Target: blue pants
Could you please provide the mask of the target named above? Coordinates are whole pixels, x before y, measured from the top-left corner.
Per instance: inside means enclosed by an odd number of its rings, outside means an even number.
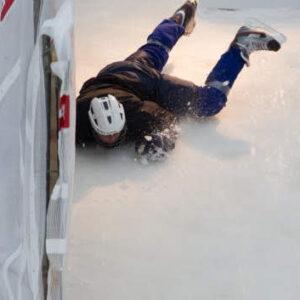
[[[201,117],[211,116],[217,114],[226,104],[227,100],[227,96],[233,84],[245,63],[241,57],[239,48],[230,47],[227,52],[223,54],[209,75],[203,87],[197,86],[190,82],[179,79],[168,75],[162,74],[162,82],[159,89],[157,103],[163,107],[179,115],[183,115],[189,112]],[[166,19],[155,28],[148,38],[148,42],[144,45],[136,52],[127,59],[134,60],[144,63],[160,72],[162,71],[168,60],[170,52],[184,32],[184,28],[171,19]]]

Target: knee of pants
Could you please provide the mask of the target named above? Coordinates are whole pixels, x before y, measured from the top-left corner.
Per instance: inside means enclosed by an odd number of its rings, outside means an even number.
[[[185,28],[174,21],[169,19],[166,19],[158,25],[155,29],[148,37],[148,41],[155,41],[160,43],[161,44],[170,51],[174,46],[177,42],[179,38],[183,35]]]
[[[139,56],[143,56],[143,59],[147,61],[150,66],[160,71],[162,71],[163,68],[167,62],[169,56],[168,52],[164,49],[157,45],[151,44],[146,44],[140,48],[140,52],[144,54]]]
[[[197,103],[196,112],[199,117],[208,117],[213,116],[220,112],[225,106],[227,101],[227,97],[224,93],[217,89],[213,87],[210,87],[207,86],[199,88],[198,95],[198,99]]]

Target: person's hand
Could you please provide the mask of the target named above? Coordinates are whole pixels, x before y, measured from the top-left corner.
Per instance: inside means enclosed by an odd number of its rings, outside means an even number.
[[[162,132],[152,133],[151,135],[147,135],[143,136],[141,140],[136,143],[136,150],[139,160],[143,163],[155,162],[164,160],[168,156],[168,152],[169,152],[175,148],[175,142],[176,138],[167,134]]]

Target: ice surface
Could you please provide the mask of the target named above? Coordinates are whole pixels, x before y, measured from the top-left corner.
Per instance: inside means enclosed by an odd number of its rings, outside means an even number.
[[[66,282],[66,299],[148,300],[220,300],[265,300],[300,299],[300,217],[300,192],[299,187],[300,171],[300,108],[299,93],[300,57],[299,10],[286,8],[244,9],[237,11],[221,11],[209,8],[203,1],[198,14],[198,25],[191,36],[180,41],[172,53],[165,72],[202,84],[217,60],[227,47],[240,25],[249,17],[255,17],[284,33],[289,40],[278,53],[258,53],[251,56],[252,66],[244,70],[232,90],[227,107],[215,118],[201,122],[187,121],[181,124],[181,134],[176,149],[165,163],[142,166],[134,161],[133,145],[114,150],[96,149],[81,149],[77,151],[76,185]],[[78,1],[76,41],[77,63],[77,89],[88,78],[94,75],[108,63],[125,58],[145,41],[146,36],[161,19],[172,14],[181,1],[89,1]]]

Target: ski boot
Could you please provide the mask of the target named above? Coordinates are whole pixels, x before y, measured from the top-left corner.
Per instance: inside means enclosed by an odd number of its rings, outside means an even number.
[[[281,43],[285,42],[285,37],[271,28],[264,24],[254,20],[251,25],[242,26],[238,31],[231,45],[231,46],[238,47],[241,51],[241,56],[248,66],[250,65],[249,57],[251,53],[262,50],[269,51],[273,51],[277,52],[281,47]],[[255,26],[255,21],[259,25]]]
[[[196,24],[195,17],[195,15],[198,3],[198,0],[188,0],[177,10],[171,18],[173,20],[177,23],[185,28],[184,35],[188,35],[191,34]]]

